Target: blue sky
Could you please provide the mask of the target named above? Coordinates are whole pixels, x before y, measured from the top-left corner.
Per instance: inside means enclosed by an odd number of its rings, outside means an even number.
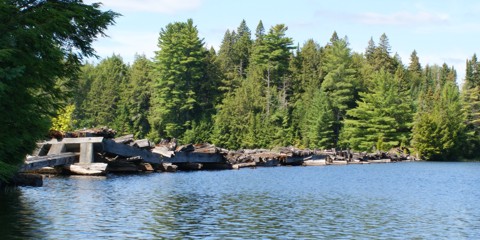
[[[275,0],[245,0],[240,1],[200,0],[85,0],[86,3],[103,2],[103,9],[110,9],[123,15],[116,20],[116,25],[110,27],[107,32],[109,38],[99,39],[94,45],[99,56],[103,58],[119,53],[126,62],[132,62],[136,53],[152,57],[157,49],[159,31],[171,22],[182,21],[192,18],[207,46],[218,48],[226,30],[235,30],[244,18],[253,33],[260,19],[267,30],[273,25],[281,23],[288,25],[287,36],[293,38],[296,44],[302,45],[307,39],[313,39],[322,45],[327,44],[334,30],[341,36],[348,36],[350,47],[357,52],[364,52],[371,37],[377,42],[382,33],[387,33],[393,53],[397,52],[401,57],[404,64],[408,64],[411,51],[416,50],[423,66],[444,63],[455,67],[459,75],[458,83],[463,80],[466,59],[479,52],[480,40],[480,1],[468,0],[439,0],[435,1],[419,0],[390,1],[384,0],[341,1],[337,0],[299,0],[293,1]]]

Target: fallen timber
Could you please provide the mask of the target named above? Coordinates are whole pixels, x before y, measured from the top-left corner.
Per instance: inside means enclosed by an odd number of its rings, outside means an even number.
[[[27,159],[19,172],[34,172],[45,167],[63,170],[58,172],[67,172],[71,174],[90,175],[104,175],[110,172],[150,172],[154,171],[173,172],[180,170],[227,169],[253,168],[290,165],[295,166],[314,166],[383,163],[414,160],[405,149],[396,149],[389,152],[365,153],[357,153],[347,150],[341,151],[333,150],[304,150],[291,147],[284,147],[271,150],[267,149],[239,150],[235,151],[219,148],[210,144],[188,144],[177,147],[176,141],[164,141],[156,145],[146,139],[135,140],[132,135],[126,135],[114,139],[112,131],[101,130],[97,136],[91,130],[73,137],[54,138],[38,144],[37,150]]]
[[[39,156],[28,158],[26,160],[24,165],[20,168],[20,172],[36,170],[44,167],[48,167],[73,164],[78,156],[77,154],[73,153],[58,153],[60,154],[56,154],[44,156]]]

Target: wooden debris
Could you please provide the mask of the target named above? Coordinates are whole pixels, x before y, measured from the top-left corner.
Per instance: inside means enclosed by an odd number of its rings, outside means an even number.
[[[219,151],[214,145],[206,143],[202,144],[198,144],[194,145],[194,152],[201,153],[205,153],[214,154],[219,152]]]
[[[324,159],[322,160],[305,160],[302,165],[305,166],[325,166],[326,164],[326,160]]]
[[[391,161],[391,159],[380,159],[376,160],[368,160],[369,163],[390,163]]]
[[[33,157],[26,159],[25,163],[24,164],[20,169],[19,171],[22,172],[36,170],[45,167],[50,167],[64,165],[73,164],[76,160],[78,157],[78,155],[74,153],[62,153],[60,154],[49,155],[45,156]]]
[[[167,147],[167,149],[171,151],[175,151],[177,147],[177,141],[174,137],[173,139],[169,140],[171,139],[162,139],[158,145],[156,146],[163,146]]]
[[[147,163],[142,163],[139,165],[139,169],[142,171],[146,171],[150,172],[155,170],[154,169],[151,164]]]
[[[167,147],[163,146],[157,146],[151,150],[153,151],[151,152],[162,155],[163,156],[168,158],[172,158],[175,154],[174,151],[170,151]]]
[[[177,166],[172,164],[173,163],[163,163],[159,164],[159,170],[161,170],[163,172],[176,172],[177,170]]]
[[[233,151],[220,148],[208,143],[177,146],[177,139],[164,140],[156,146],[147,139],[134,140],[134,136],[130,134],[113,139],[116,131],[106,128],[81,130],[71,134],[75,138],[69,138],[62,136],[39,144],[37,149],[33,154],[38,156],[29,156],[21,171],[27,171],[39,169],[43,167],[67,166],[68,170],[75,174],[90,175],[104,175],[107,171],[116,172],[131,172],[159,170],[165,172],[174,172],[178,169],[190,170],[211,169],[238,169],[246,167],[290,165],[298,165],[311,166],[380,163],[415,160],[409,153],[409,149],[401,148],[393,149],[389,152],[363,153],[356,153],[349,150],[341,150],[333,149],[322,151],[318,150],[300,149],[291,146],[278,148],[272,150],[264,149],[248,149]]]
[[[130,134],[126,135],[113,139],[116,143],[129,144],[134,141],[134,136],[133,134]]]
[[[100,128],[95,128],[87,129],[77,130],[71,133],[71,136],[74,137],[104,137],[110,139],[114,138],[116,133],[116,131],[108,128],[107,127],[104,127]]]
[[[119,155],[125,157],[131,157],[140,156],[143,160],[143,161],[151,163],[163,163],[162,156],[159,154],[149,151],[133,147],[128,145],[120,144],[115,143],[113,140],[105,139],[104,138],[103,145],[103,151],[106,152],[113,154]]]
[[[133,142],[133,146],[138,148],[145,149],[150,149],[155,146],[153,145],[155,144],[151,143],[148,139],[140,139],[142,140],[137,140]]]
[[[233,165],[233,169],[236,169],[248,167],[256,167],[256,163],[254,162],[250,162],[246,163],[241,163],[235,164]]]
[[[65,166],[65,168],[71,172],[73,174],[83,175],[98,176],[105,175],[106,173],[107,164],[105,163],[93,163],[89,164],[74,164]]]
[[[184,145],[177,147],[176,152],[191,152],[195,151],[195,146],[194,148],[193,144],[186,144],[188,145]]]

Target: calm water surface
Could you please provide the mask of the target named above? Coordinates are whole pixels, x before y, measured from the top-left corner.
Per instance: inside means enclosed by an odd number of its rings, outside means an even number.
[[[480,163],[433,163],[417,162],[407,163],[314,167],[285,167],[214,171],[159,173],[136,175],[114,175],[106,177],[56,177],[46,179],[42,188],[26,187],[0,194],[0,239],[7,239],[206,239],[423,239],[480,239]]]

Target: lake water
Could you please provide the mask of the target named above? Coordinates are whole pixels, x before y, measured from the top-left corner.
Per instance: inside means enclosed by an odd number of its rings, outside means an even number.
[[[54,177],[45,179],[44,187],[38,188],[25,187],[0,194],[0,239],[215,239],[480,239],[480,163],[447,163],[413,162],[406,163],[312,167],[283,167],[212,171],[143,174],[139,175],[114,175],[106,177]]]

